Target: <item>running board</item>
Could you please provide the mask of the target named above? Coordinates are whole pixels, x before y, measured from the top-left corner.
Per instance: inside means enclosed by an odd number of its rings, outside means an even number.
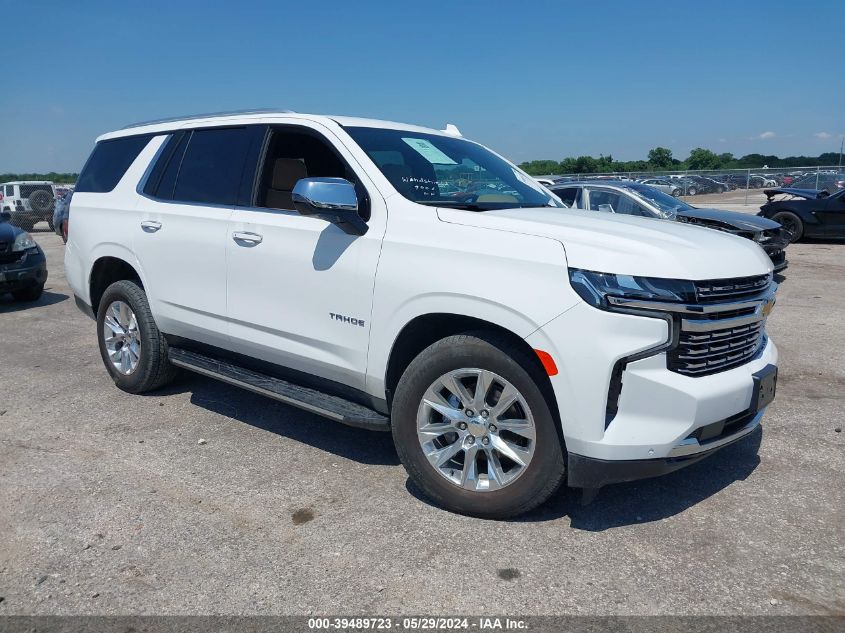
[[[234,385],[279,401],[351,426],[374,430],[389,431],[389,418],[381,413],[362,405],[342,398],[253,371],[228,362],[181,348],[169,347],[169,360],[174,365]]]

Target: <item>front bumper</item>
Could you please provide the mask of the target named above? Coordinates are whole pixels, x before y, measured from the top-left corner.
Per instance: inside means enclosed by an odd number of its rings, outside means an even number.
[[[606,460],[588,457],[569,452],[568,457],[568,485],[572,487],[595,489],[609,484],[627,482],[664,475],[678,470],[702,460],[723,448],[749,435],[760,425],[763,415],[761,411],[744,417],[738,421],[740,425],[738,430],[730,435],[696,450],[685,451],[686,447],[693,448],[689,445],[680,444],[673,452],[678,454],[666,458],[634,460]],[[696,448],[701,446],[695,441]]]
[[[11,292],[37,286],[43,286],[46,282],[48,274],[46,264],[46,259],[43,253],[39,250],[26,252],[23,257],[16,261],[9,263],[0,263],[0,293]]]
[[[569,484],[575,486],[596,487],[616,481],[625,481],[681,468],[750,433],[761,422],[762,410],[744,419],[751,411],[755,388],[755,374],[778,362],[776,346],[768,338],[754,356],[740,366],[701,376],[686,375],[667,369],[667,352],[663,351],[627,363],[621,374],[621,385],[615,410],[607,405],[615,398],[612,392],[613,369],[618,361],[658,347],[668,340],[668,324],[661,319],[601,311],[580,303],[528,337],[531,348],[548,351],[556,361],[560,373],[550,378],[558,406],[566,448],[570,455]],[[699,442],[696,437],[709,438]]]

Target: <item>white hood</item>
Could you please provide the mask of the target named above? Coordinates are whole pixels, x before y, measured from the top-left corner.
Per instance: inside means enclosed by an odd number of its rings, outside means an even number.
[[[619,274],[693,280],[714,279],[760,275],[773,271],[771,261],[762,248],[750,240],[713,229],[691,226],[671,221],[565,208],[544,207],[497,210],[479,212],[442,208],[437,209],[440,219],[445,222],[547,237],[559,240],[564,247],[569,267]]]

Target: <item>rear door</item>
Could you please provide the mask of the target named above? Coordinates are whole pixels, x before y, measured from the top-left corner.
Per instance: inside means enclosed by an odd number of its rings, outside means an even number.
[[[164,332],[221,347],[228,345],[226,318],[226,239],[229,220],[238,197],[244,169],[257,132],[254,127],[241,126],[185,130],[174,133],[165,144],[143,187],[138,208],[139,225],[134,228],[134,247],[143,268],[150,303],[158,324]]]

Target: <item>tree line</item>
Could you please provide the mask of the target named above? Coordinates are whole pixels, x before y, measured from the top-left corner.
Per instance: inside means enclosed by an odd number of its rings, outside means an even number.
[[[641,171],[758,169],[763,167],[776,168],[827,166],[838,164],[840,158],[838,153],[832,152],[822,153],[818,157],[796,156],[781,158],[773,155],[749,154],[738,158],[730,153],[718,153],[702,148],[694,148],[685,160],[680,160],[674,157],[671,150],[663,147],[657,147],[649,150],[647,160],[615,161],[611,155],[568,157],[560,161],[550,160],[535,160],[522,163],[520,167],[528,173],[534,175],[621,172]]]
[[[51,172],[47,173],[10,173],[0,174],[0,183],[12,181],[51,181],[60,184],[70,184],[75,183],[78,177],[78,173],[64,173]]]

